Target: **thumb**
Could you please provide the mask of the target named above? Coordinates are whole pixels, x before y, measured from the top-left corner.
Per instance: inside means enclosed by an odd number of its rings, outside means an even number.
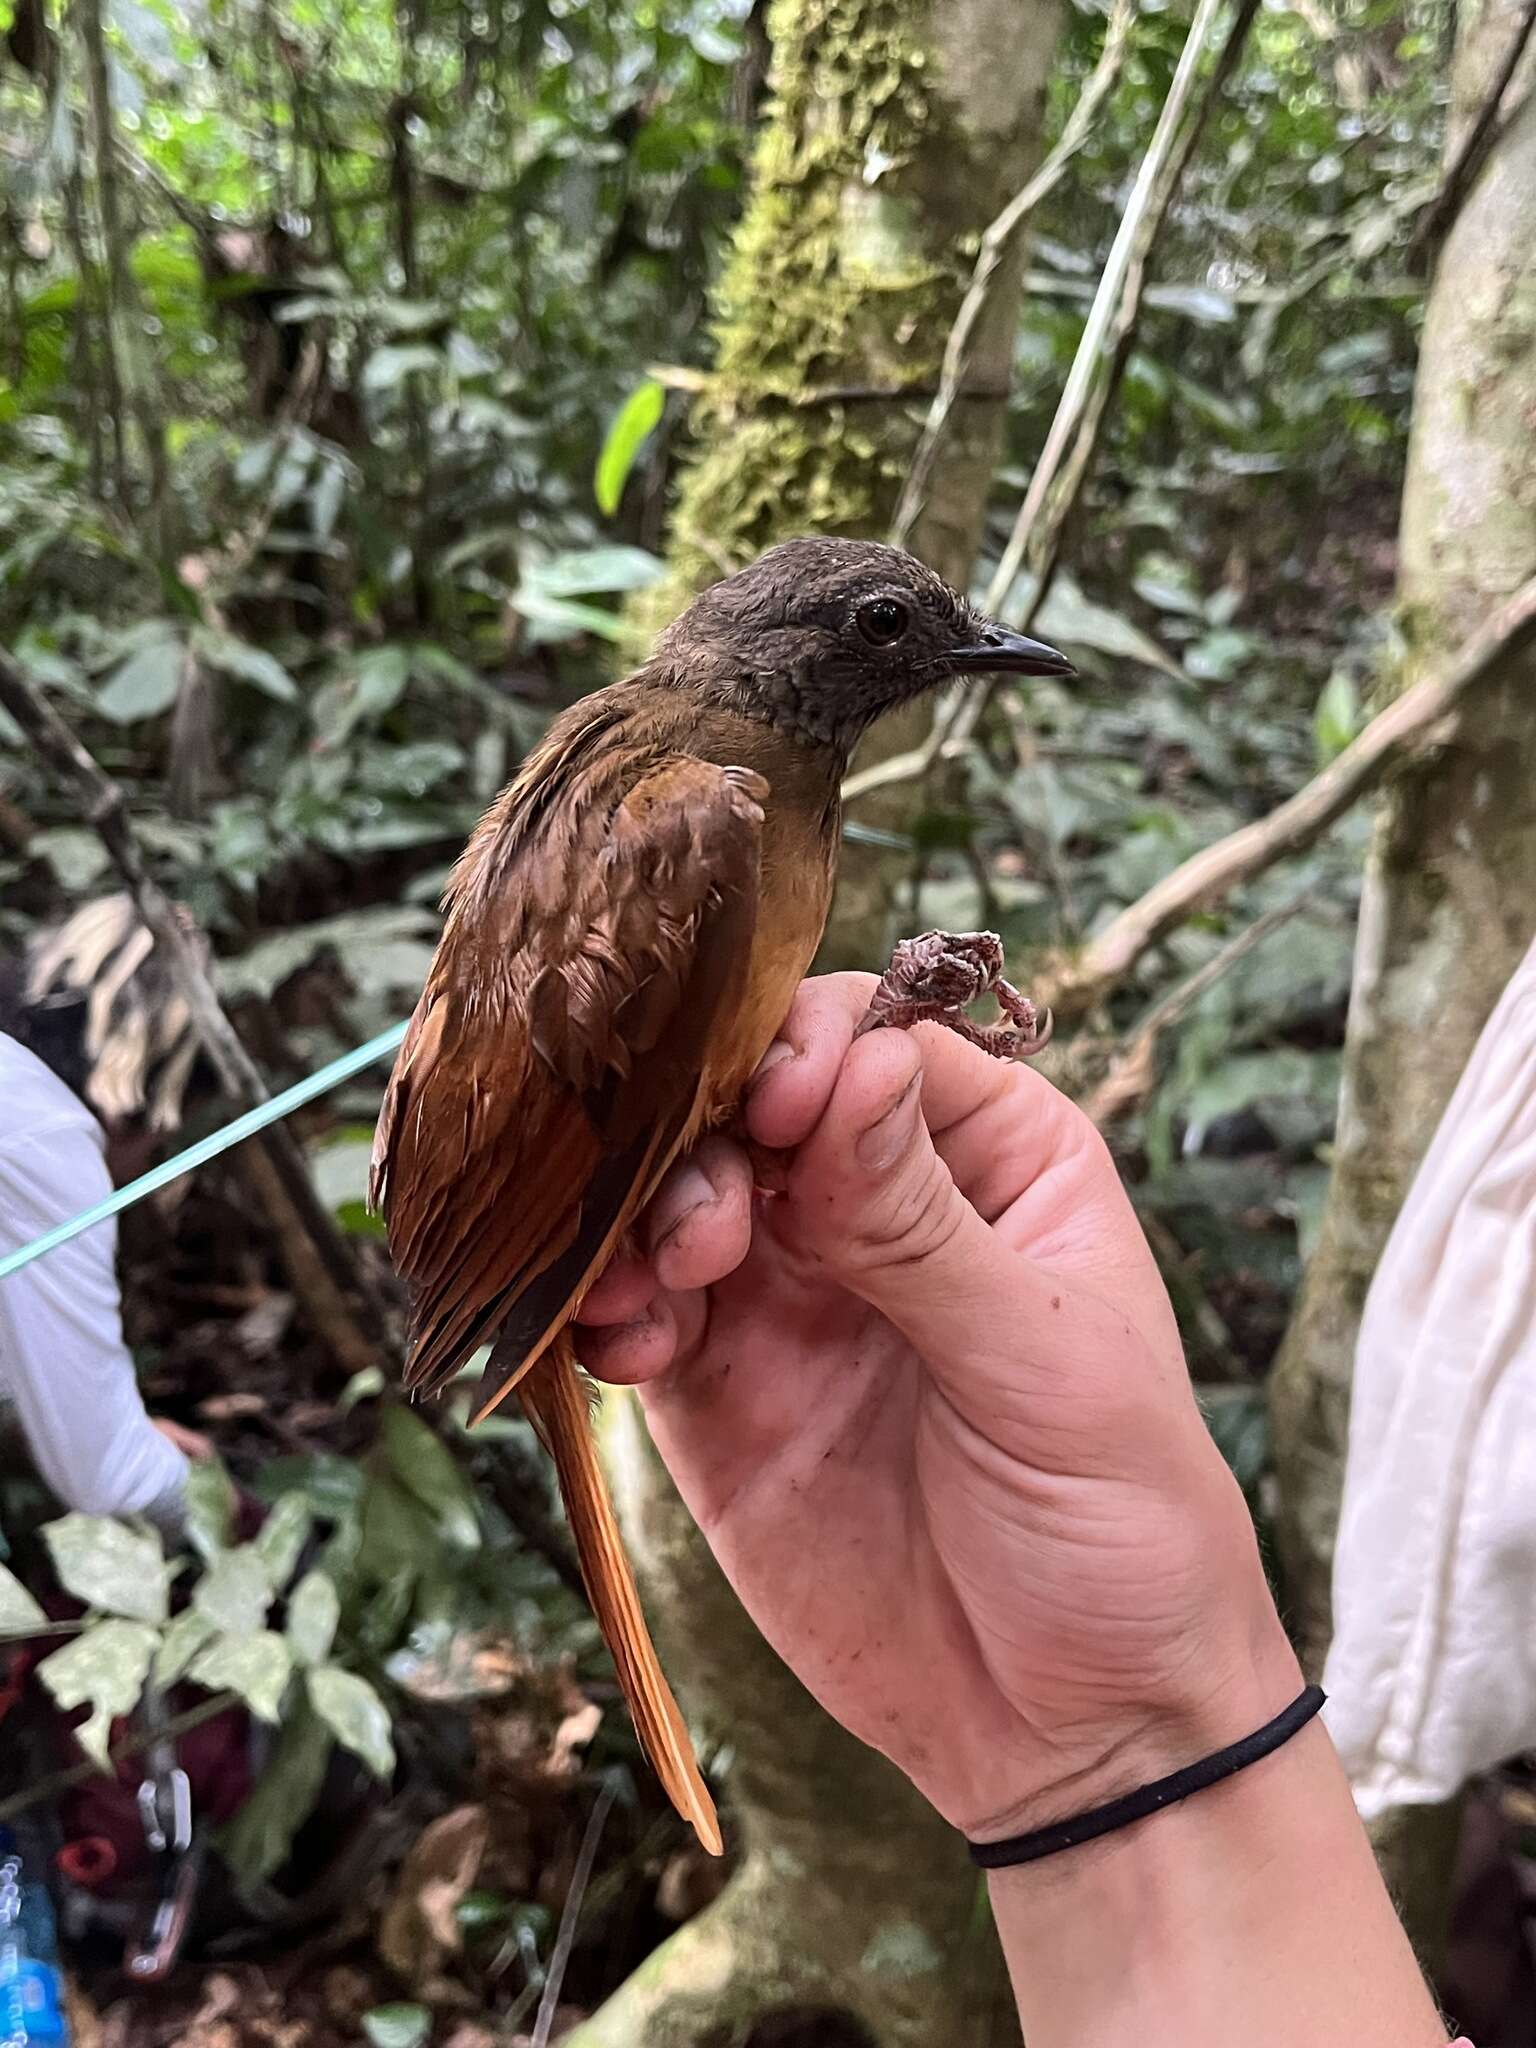
[[[898,1327],[958,1399],[965,1392],[983,1398],[1004,1380],[1017,1387],[1026,1332],[1060,1303],[1061,1286],[1003,1243],[961,1193],[934,1146],[924,1115],[921,1047],[909,1033],[880,1029],[857,1040],[849,1051],[820,1122],[798,1152],[789,1190],[802,1247],[820,1268]]]

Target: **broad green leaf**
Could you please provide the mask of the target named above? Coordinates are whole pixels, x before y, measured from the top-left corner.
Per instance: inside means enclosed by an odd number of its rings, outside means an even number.
[[[442,369],[444,360],[441,352],[423,342],[381,346],[372,353],[364,368],[361,381],[365,392],[379,393],[396,388],[412,373],[434,372]]]
[[[32,834],[27,845],[28,857],[46,860],[60,886],[72,894],[84,893],[110,865],[111,857],[96,833],[80,827],[60,826]]]
[[[430,2033],[431,2019],[428,2009],[420,2004],[399,2002],[380,2005],[362,2015],[362,2028],[372,2048],[422,2048]]]
[[[480,1529],[474,1493],[448,1447],[420,1418],[404,1406],[394,1406],[384,1412],[381,1436],[392,1468],[409,1492],[435,1515],[445,1539],[467,1550],[479,1547]]]
[[[311,1813],[322,1787],[334,1738],[302,1697],[282,1726],[269,1762],[253,1791],[218,1837],[221,1853],[239,1878],[250,1884],[268,1879],[287,1859],[295,1833]]]
[[[1058,571],[1031,628],[1047,641],[1142,663],[1179,679],[1184,671],[1151,637],[1113,608],[1090,600],[1071,576]],[[1034,578],[1020,575],[1000,615],[1010,622],[1022,617],[1033,593]]]
[[[617,511],[626,481],[641,447],[658,424],[665,408],[665,390],[658,380],[649,379],[639,385],[622,406],[610,426],[597,461],[594,482],[595,497],[600,510],[609,518]]]
[[[109,1768],[108,1744],[112,1722],[131,1712],[138,1702],[160,1636],[155,1629],[133,1620],[109,1620],[97,1624],[38,1664],[38,1674],[60,1706],[68,1711],[87,1703],[92,1708],[88,1720],[74,1731],[82,1747],[104,1770]]]
[[[374,1687],[359,1676],[334,1664],[322,1666],[307,1673],[308,1696],[316,1713],[342,1745],[358,1757],[382,1780],[394,1773],[395,1761],[389,1714]]]
[[[7,1567],[0,1563],[0,1639],[25,1637],[38,1626],[47,1624],[47,1616],[35,1598]]]
[[[157,1685],[163,1689],[172,1686],[184,1676],[193,1659],[215,1633],[213,1624],[194,1607],[189,1606],[176,1615],[165,1629],[154,1663],[154,1674]]]
[[[192,1595],[194,1607],[221,1633],[249,1636],[262,1627],[273,1594],[268,1565],[252,1544],[218,1554],[197,1584]]]
[[[1360,708],[1358,691],[1353,675],[1342,666],[1333,671],[1319,696],[1314,712],[1313,731],[1319,765],[1326,766],[1352,742],[1360,728]]]
[[[658,582],[665,572],[665,563],[657,556],[636,546],[614,543],[583,549],[568,550],[530,564],[523,581],[548,597],[573,597],[596,593],[623,593],[646,587]]]
[[[269,653],[251,646],[229,633],[199,626],[193,629],[191,641],[194,652],[209,664],[225,673],[252,684],[277,701],[295,701],[299,695],[298,686],[283,666]]]
[[[288,1601],[285,1633],[295,1661],[302,1666],[319,1666],[330,1655],[340,1615],[340,1602],[334,1582],[324,1570],[312,1569],[299,1581]]]
[[[338,1414],[345,1414],[362,1401],[375,1398],[384,1391],[387,1382],[382,1367],[368,1366],[359,1369],[349,1379],[337,1398],[336,1405]]]
[[[167,1619],[170,1572],[157,1533],[135,1529],[112,1517],[72,1513],[44,1527],[43,1534],[62,1587],[89,1606],[140,1621],[158,1624]]]
[[[296,1490],[283,1493],[274,1504],[251,1546],[265,1565],[271,1590],[279,1593],[292,1577],[312,1524],[312,1512],[304,1494]]]
[[[513,594],[510,605],[527,623],[532,630],[529,637],[537,644],[554,644],[588,632],[616,643],[624,634],[624,624],[618,614],[596,605],[552,594],[524,583]]]
[[[192,1660],[187,1676],[213,1691],[233,1690],[260,1720],[275,1725],[280,1718],[282,1698],[292,1671],[293,1658],[285,1637],[271,1630],[261,1630],[251,1635],[217,1637]]]
[[[229,1546],[233,1529],[236,1500],[235,1489],[226,1469],[217,1458],[194,1461],[189,1465],[184,1493],[186,1532],[193,1549],[206,1561]]]
[[[117,724],[129,725],[165,712],[175,701],[182,679],[184,651],[180,638],[168,630],[128,657],[115,669],[95,700],[98,713]]]

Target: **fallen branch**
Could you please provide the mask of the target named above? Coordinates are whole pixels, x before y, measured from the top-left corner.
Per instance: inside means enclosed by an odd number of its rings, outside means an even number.
[[[96,831],[173,973],[202,1045],[226,1095],[243,1110],[268,1098],[265,1083],[224,1011],[181,912],[149,874],[132,831],[122,793],[14,661],[0,653],[0,704],[24,731],[42,760],[81,797],[81,821]],[[276,1233],[294,1288],[319,1333],[348,1375],[377,1363],[377,1337],[384,1320],[335,1225],[317,1198],[301,1152],[287,1128],[275,1126],[264,1133],[243,1164]],[[355,1293],[377,1328],[366,1330],[344,1288]]]
[[[1310,846],[1417,745],[1424,742],[1490,670],[1536,635],[1536,579],[1531,578],[1465,641],[1443,670],[1412,685],[1376,716],[1333,762],[1267,816],[1224,837],[1192,856],[1118,916],[1078,955],[1032,991],[1061,1018],[1079,1017],[1109,996],[1150,948],[1197,911],[1209,909],[1278,861]]]
[[[1206,963],[1154,1003],[1119,1051],[1112,1055],[1106,1074],[1079,1105],[1100,1130],[1136,1108],[1152,1090],[1156,1076],[1156,1049],[1159,1038],[1251,951],[1275,930],[1307,906],[1311,894],[1303,894],[1261,916],[1218,950]]]
[[[892,545],[904,547],[922,510],[934,465],[954,406],[965,389],[972,360],[974,334],[988,303],[996,276],[1030,215],[1058,184],[1071,161],[1089,137],[1099,113],[1120,72],[1135,16],[1135,0],[1115,0],[1098,61],[1087,80],[1055,146],[1018,194],[1002,210],[984,232],[971,280],[946,342],[939,385],[910,468],[889,536]]]
[[[1536,27],[1536,0],[1529,0],[1517,22],[1508,48],[1482,102],[1455,151],[1449,156],[1439,187],[1418,220],[1406,254],[1409,267],[1429,270],[1505,124],[1503,102]]]

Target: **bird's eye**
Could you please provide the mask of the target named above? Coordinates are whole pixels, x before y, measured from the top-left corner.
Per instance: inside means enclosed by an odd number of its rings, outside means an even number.
[[[889,646],[900,638],[906,629],[909,620],[905,606],[892,598],[879,598],[862,605],[856,615],[856,622],[861,633],[867,641],[876,646]]]

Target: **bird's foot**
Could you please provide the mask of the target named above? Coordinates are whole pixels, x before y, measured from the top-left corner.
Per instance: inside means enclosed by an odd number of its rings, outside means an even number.
[[[933,931],[899,942],[854,1036],[885,1025],[905,1029],[921,1021],[937,1021],[993,1056],[1008,1060],[1035,1057],[1050,1041],[1053,1019],[1003,977],[1004,955],[1001,940],[993,933],[956,934]],[[971,1004],[990,992],[1009,1021],[992,1027],[977,1026],[964,1014]]]

